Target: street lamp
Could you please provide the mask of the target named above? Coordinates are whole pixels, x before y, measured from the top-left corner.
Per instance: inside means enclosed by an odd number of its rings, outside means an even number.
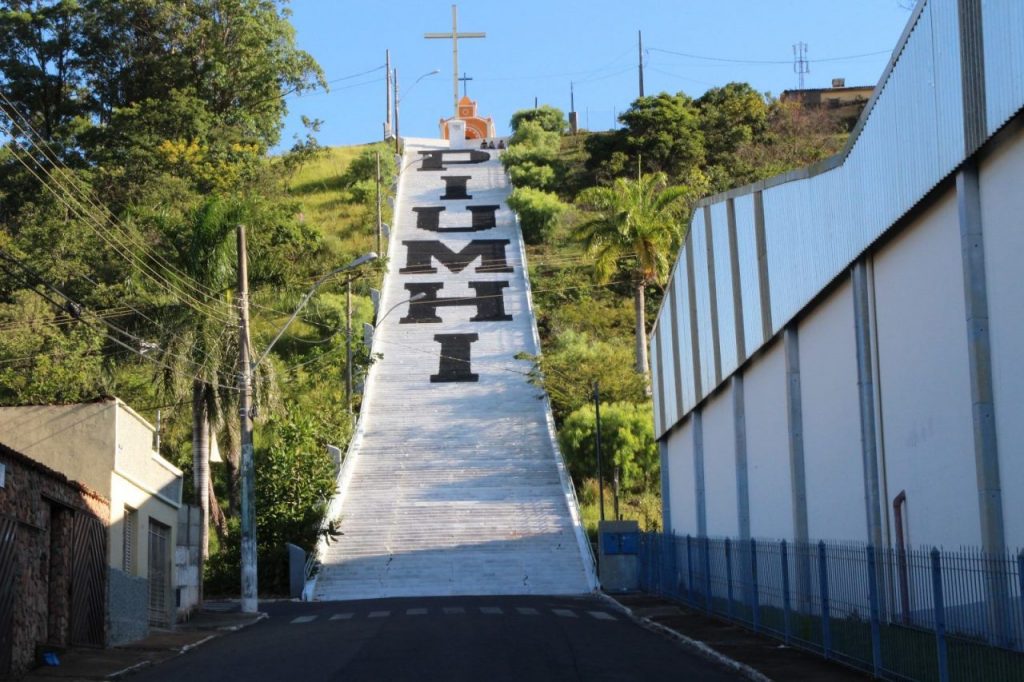
[[[395,96],[394,105],[395,135],[395,154],[399,153],[399,107],[400,101],[399,94],[397,67],[394,71],[394,82]],[[420,81],[427,77],[440,73],[440,69],[435,69],[418,77],[405,95],[407,96]]]
[[[426,297],[428,295],[424,292],[419,292],[408,298],[398,302],[392,306],[377,320],[376,327],[379,327],[392,311],[394,311],[397,307],[406,303],[410,303],[418,301]]]
[[[254,363],[250,363],[249,346],[247,263],[245,256],[246,246],[244,226],[238,227],[239,277],[239,293],[241,321],[240,328],[240,404],[239,408],[240,424],[241,460],[240,464],[241,476],[241,545],[240,549],[241,581],[241,612],[254,613],[258,607],[256,536],[254,492],[255,484],[253,442],[252,378],[253,370],[265,360],[270,351],[317,290],[332,277],[378,258],[376,253],[370,252],[322,276],[303,297],[293,314]]]
[[[259,358],[252,364],[252,369],[257,368],[265,359],[273,347],[318,289],[330,279],[339,274],[357,267],[378,258],[378,254],[371,251],[359,257],[347,264],[329,272],[318,279],[310,290],[306,292],[299,304],[289,319],[273,339]]]

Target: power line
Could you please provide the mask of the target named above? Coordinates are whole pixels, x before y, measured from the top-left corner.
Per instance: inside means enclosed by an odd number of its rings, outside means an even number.
[[[126,236],[130,239],[134,238],[129,229],[119,223],[110,216],[104,224],[85,208],[81,200],[54,178],[54,174],[46,170],[42,163],[33,157],[31,151],[15,139],[11,139],[14,145],[26,153],[46,176],[46,180],[18,154],[13,155],[41,184],[50,193],[74,215],[81,220],[105,243],[127,262],[139,267],[141,272],[167,291],[184,299],[187,305],[201,313],[217,317],[222,320],[228,319],[219,315],[219,310],[211,304],[200,300],[182,288],[164,274],[157,270],[157,266],[148,264],[132,251],[132,246],[118,240],[117,235]],[[200,296],[212,297],[212,292],[202,287],[172,266],[164,265],[174,272]],[[157,264],[166,263],[158,255],[147,252],[145,244],[140,240],[134,246],[141,246],[146,254]],[[14,123],[33,146],[39,147],[15,121]],[[11,133],[11,129],[0,126],[0,131]],[[109,234],[104,230],[108,225],[114,230]]]
[[[155,345],[131,333],[120,328],[103,318],[96,318],[101,326],[97,326],[85,318],[87,308],[38,275],[31,267],[0,249],[0,258],[19,267],[40,285],[62,298],[66,303],[62,303],[34,287],[30,279],[23,274],[19,276],[17,272],[5,265],[0,265],[8,274],[19,278],[29,285],[29,290],[45,299],[58,309],[67,310],[85,324],[89,324],[95,328],[109,330],[106,339],[175,374],[182,374],[179,369],[150,356],[146,346],[152,346],[156,350]],[[200,370],[187,376],[193,380],[199,376],[202,367],[190,359],[178,354],[169,353],[165,351],[163,356],[182,361]],[[236,387],[228,386],[211,381],[205,381],[210,385],[224,390],[237,391]],[[137,343],[140,347],[136,348],[124,341],[110,334],[109,331],[119,334]]]
[[[651,47],[647,50],[705,61],[754,65],[792,64],[792,60],[741,59],[710,56]],[[846,61],[886,54],[891,54],[891,50],[881,50],[872,52],[808,60],[813,63]]]

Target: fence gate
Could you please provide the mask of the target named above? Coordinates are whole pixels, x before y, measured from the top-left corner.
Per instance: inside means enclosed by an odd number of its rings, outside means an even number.
[[[71,587],[71,644],[101,647],[105,645],[105,612],[106,534],[102,523],[90,514],[79,512],[73,515]]]
[[[149,550],[148,554],[149,600],[149,619],[150,625],[161,627],[169,626],[169,618],[170,564],[171,560],[170,545],[170,528],[151,519],[149,523]]]
[[[14,603],[16,590],[15,583],[17,571],[17,556],[15,550],[15,543],[17,532],[17,522],[11,518],[0,516],[0,676],[9,674],[12,660]]]

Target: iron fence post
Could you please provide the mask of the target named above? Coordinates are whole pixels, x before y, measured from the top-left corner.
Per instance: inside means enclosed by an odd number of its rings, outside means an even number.
[[[703,539],[704,551],[703,561],[704,565],[704,573],[705,603],[706,612],[710,615],[712,613],[711,586],[710,563],[710,559],[709,538],[705,535]]]
[[[831,632],[829,610],[829,601],[826,548],[824,542],[820,541],[818,545],[819,581],[820,605],[821,616],[822,638],[823,655],[828,659],[831,655]]]
[[[949,678],[948,663],[948,655],[945,631],[944,599],[942,582],[940,553],[934,546],[930,553],[931,559],[935,636],[939,678],[940,682],[948,682]]]
[[[695,601],[693,597],[693,577],[692,554],[692,544],[691,537],[688,533],[686,537],[687,561],[688,580],[687,585],[687,601],[694,603]]]
[[[869,588],[870,615],[873,673],[875,677],[879,677],[882,666],[880,634],[879,597],[876,565],[875,548],[869,544],[866,549],[867,555],[868,580]]]
[[[729,538],[725,538],[724,543],[725,560],[726,564],[727,598],[727,615],[731,620],[733,617],[733,592],[732,573],[731,544]]]
[[[760,620],[759,615],[758,575],[757,566],[757,544],[755,539],[751,538],[750,542],[751,552],[751,597],[752,623],[754,631],[759,631]]]
[[[780,544],[780,549],[781,569],[783,585],[783,605],[784,627],[784,640],[787,645],[791,643],[791,602],[789,573],[788,554],[788,546],[786,540],[782,540]]]

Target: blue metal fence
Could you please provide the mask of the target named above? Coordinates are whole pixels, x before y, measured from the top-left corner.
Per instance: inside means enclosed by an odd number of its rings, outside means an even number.
[[[665,595],[712,615],[717,615],[884,678],[904,680],[1024,680],[1024,554],[990,555],[977,550],[879,550],[865,544],[841,542],[796,543],[758,539],[744,540],[645,533],[640,540],[641,586],[647,592]]]

